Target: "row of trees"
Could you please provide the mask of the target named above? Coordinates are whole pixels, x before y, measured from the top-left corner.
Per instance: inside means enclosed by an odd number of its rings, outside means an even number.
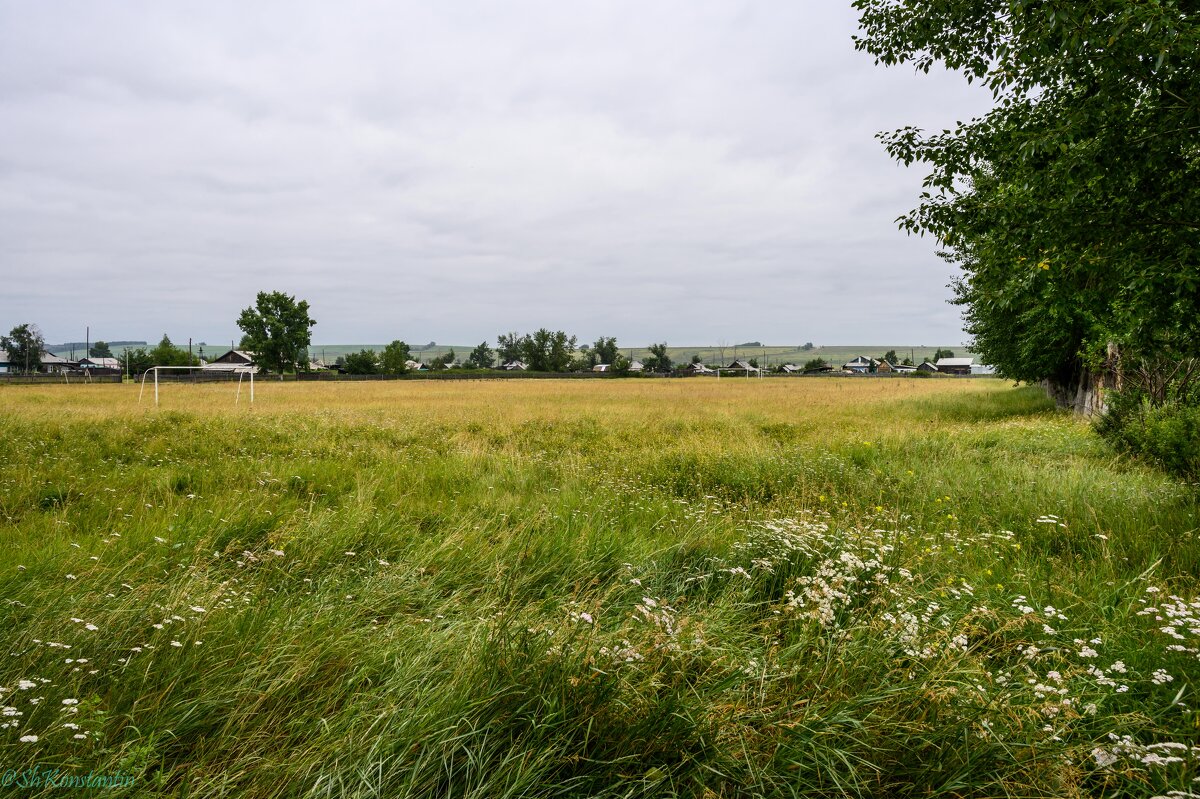
[[[620,353],[615,337],[601,337],[591,344],[578,345],[577,338],[562,331],[542,328],[532,333],[522,334],[510,332],[499,335],[495,350],[485,341],[474,348],[463,363],[459,363],[453,349],[425,364],[429,369],[437,371],[451,368],[488,369],[514,362],[522,362],[531,371],[563,373],[588,370],[600,364],[607,364],[617,373],[628,372],[631,361]],[[404,341],[394,341],[381,352],[364,349],[338,359],[337,365],[350,374],[405,374],[412,359],[411,348]],[[665,342],[652,345],[643,365],[649,371],[670,372],[674,366]]]
[[[954,0],[855,0],[863,30],[855,45],[885,64],[909,63],[926,72],[938,62],[989,88],[995,100],[993,110],[952,130],[929,134],[909,126],[881,136],[889,152],[904,164],[925,163],[930,169],[918,207],[899,221],[906,231],[933,234],[961,273],[954,286],[975,350],[1007,377],[1048,383],[1070,393],[1098,369],[1120,367],[1130,381],[1165,375],[1196,352],[1200,340],[1200,68],[1200,14],[1185,0],[977,0],[968,4]]]

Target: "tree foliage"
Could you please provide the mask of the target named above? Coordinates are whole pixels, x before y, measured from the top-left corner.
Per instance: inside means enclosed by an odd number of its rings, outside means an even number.
[[[468,364],[473,367],[479,369],[487,369],[492,367],[494,363],[494,355],[486,340],[474,348],[468,357]]]
[[[412,359],[410,348],[404,341],[395,340],[386,346],[378,360],[378,366],[381,373],[394,375],[403,374],[408,371],[407,362]]]
[[[611,365],[615,363],[619,352],[616,337],[605,337],[601,336],[595,341],[590,350],[591,354],[595,355],[595,362],[591,365],[602,364],[606,364]]]
[[[115,357],[109,344],[103,341],[98,340],[89,348],[89,357],[94,358],[111,358]]]
[[[548,372],[564,372],[569,370],[572,364],[577,340],[575,336],[569,336],[563,331],[552,331],[542,328],[531,334],[519,335],[515,333],[501,334],[497,340],[499,357],[502,363],[519,360],[527,364],[530,370]]]
[[[649,346],[650,356],[646,358],[644,365],[647,370],[666,373],[671,371],[673,364],[668,352],[667,343],[663,343],[653,344]]]
[[[305,301],[296,301],[295,297],[281,292],[258,292],[255,307],[243,309],[236,324],[244,333],[242,344],[254,353],[256,362],[265,369],[282,374],[285,370],[298,368],[308,365],[307,349],[311,342],[311,328],[316,324],[309,314],[309,304]]]
[[[379,361],[377,353],[373,350],[362,349],[357,353],[348,353],[345,357],[344,367],[347,373],[362,375],[379,373]]]
[[[41,370],[41,355],[45,346],[44,338],[36,324],[25,323],[13,327],[7,336],[0,337],[0,350],[6,351],[12,372],[35,373]]]
[[[453,349],[449,349],[447,353],[434,358],[430,361],[430,370],[437,371],[445,370],[454,365],[456,359],[456,355]]]
[[[992,93],[995,107],[984,116],[935,135],[909,127],[881,136],[892,156],[906,164],[921,162],[930,168],[919,207],[899,221],[906,231],[934,233],[944,245],[946,257],[963,269],[954,287],[975,350],[1007,377],[1071,384],[1111,341],[1133,355],[1194,350],[1200,335],[1200,12],[1191,0],[975,0],[855,0],[863,31],[855,45],[885,64],[911,63],[925,72],[938,62],[984,84]]]
[[[189,356],[188,351],[174,345],[165,332],[160,342],[148,354],[148,363],[141,371],[150,366],[199,366],[199,360],[196,356]]]
[[[497,353],[501,363],[507,363],[522,359],[521,337],[516,332],[511,332],[506,334],[500,334],[497,338]]]
[[[810,372],[821,371],[827,368],[829,365],[823,358],[819,357],[808,360],[803,366],[803,372]]]
[[[155,365],[154,360],[149,351],[144,347],[138,347],[136,348],[127,348],[123,354],[122,364],[127,370],[129,374],[134,375],[141,374],[151,367]]]

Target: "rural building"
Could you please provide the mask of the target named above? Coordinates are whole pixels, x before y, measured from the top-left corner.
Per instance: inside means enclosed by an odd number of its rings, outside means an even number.
[[[876,371],[879,362],[872,358],[861,356],[857,356],[856,358],[844,364],[842,368],[846,371],[857,373],[867,373]]]
[[[900,374],[910,374],[917,371],[918,367],[910,365],[895,365],[891,367],[893,371]]]
[[[785,364],[781,367],[781,371],[788,374],[792,374],[801,373],[804,371],[802,367],[795,364]]]
[[[735,361],[730,365],[721,369],[725,371],[738,371],[743,372],[748,375],[752,372],[757,373],[760,371],[758,367],[753,366],[746,361],[741,359]]]
[[[937,361],[936,367],[938,372],[945,374],[964,375],[970,375],[974,358],[942,358]]]
[[[43,349],[40,356],[41,365],[38,371],[42,373],[53,374],[59,374],[77,367],[79,363],[56,355]],[[13,361],[10,353],[4,351],[0,360],[0,373],[19,372],[24,371],[24,365]]]
[[[937,366],[926,360],[915,369],[921,372],[936,373],[939,371]]]
[[[209,365],[222,364],[228,364],[240,366],[247,366],[255,364],[254,354],[246,351],[231,349],[211,361]]]
[[[631,372],[643,372],[645,367],[641,362],[636,360],[631,362],[628,371]]]
[[[701,375],[714,375],[716,371],[706,366],[702,363],[692,363],[685,370],[690,374]]]
[[[78,365],[82,369],[92,369],[119,370],[121,369],[120,361],[114,357],[88,357],[80,360]]]
[[[973,375],[995,375],[996,373],[995,367],[985,364],[978,364],[972,363],[970,369],[970,373]]]
[[[203,370],[232,372],[237,371],[247,371],[258,373],[259,369],[254,360],[254,354],[246,351],[231,349],[201,367]]]
[[[421,362],[409,359],[405,363],[406,370],[419,372],[422,371],[428,371],[428,366]]]
[[[519,360],[513,360],[502,365],[501,368],[508,371],[525,371],[529,368],[527,364]]]
[[[891,373],[895,371],[895,368],[890,363],[885,360],[878,360],[875,371],[879,373]]]

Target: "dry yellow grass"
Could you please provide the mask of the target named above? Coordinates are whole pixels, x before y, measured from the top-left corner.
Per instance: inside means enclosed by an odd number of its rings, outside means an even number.
[[[235,405],[236,387],[232,384],[162,384],[157,408],[149,385],[139,403],[137,385],[0,386],[0,405],[23,414],[67,414],[75,418],[117,418],[168,411],[218,416],[247,415],[331,414],[344,417],[367,415],[376,420],[409,420],[415,415],[437,425],[469,420],[514,424],[534,420],[568,419],[591,415],[615,420],[654,417],[681,419],[709,419],[726,415],[760,415],[766,420],[832,423],[841,420],[868,423],[863,410],[876,404],[941,396],[984,396],[1007,390],[1008,384],[995,380],[827,378],[813,379],[762,379],[729,378],[673,380],[520,380],[282,383],[258,379],[254,406],[248,403],[248,386],[243,386],[240,400]]]

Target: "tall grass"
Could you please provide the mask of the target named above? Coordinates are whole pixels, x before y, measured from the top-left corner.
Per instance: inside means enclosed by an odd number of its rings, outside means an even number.
[[[696,381],[262,385],[254,408],[235,406],[228,386],[167,386],[160,410],[138,405],[129,387],[0,387],[0,631],[0,766],[134,774],[136,796],[1155,796],[1199,791],[1196,700],[1200,555],[1195,488],[1110,455],[1084,424],[1055,413],[1037,392],[990,381]]]

